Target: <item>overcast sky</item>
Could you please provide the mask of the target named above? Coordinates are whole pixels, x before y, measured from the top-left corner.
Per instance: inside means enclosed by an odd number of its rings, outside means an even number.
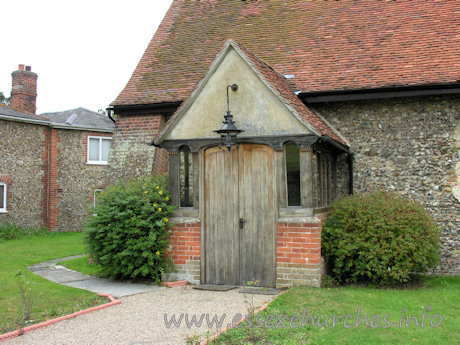
[[[3,4],[0,25],[2,45],[0,56],[0,91],[9,96],[11,92],[11,72],[18,69],[18,64],[29,65],[38,76],[37,114],[83,107],[93,110],[104,109],[115,99],[125,86],[170,5],[173,0],[82,0],[74,1],[52,0],[12,0]]]

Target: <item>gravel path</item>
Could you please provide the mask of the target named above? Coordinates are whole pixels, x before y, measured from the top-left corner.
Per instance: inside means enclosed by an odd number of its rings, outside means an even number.
[[[230,322],[236,314],[247,314],[248,304],[244,301],[253,299],[254,305],[260,306],[276,297],[269,295],[243,294],[237,289],[224,292],[195,290],[188,286],[182,287],[166,288],[159,290],[121,298],[122,304],[54,324],[48,327],[27,333],[21,336],[2,343],[10,345],[16,344],[33,345],[57,345],[114,344],[142,345],[173,344],[185,344],[185,337],[201,334],[200,340],[204,338],[207,331],[211,330],[210,335],[215,334],[216,328],[211,329],[207,327],[205,320],[200,328],[196,327],[188,328],[182,323],[180,327],[167,328],[164,321],[165,312],[169,319],[172,314],[179,318],[181,313],[195,315],[199,319],[203,313],[208,315],[212,318],[215,314],[219,319],[226,314],[223,326]]]

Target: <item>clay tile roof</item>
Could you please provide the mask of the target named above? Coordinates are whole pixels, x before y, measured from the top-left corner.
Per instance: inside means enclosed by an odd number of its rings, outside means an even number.
[[[217,55],[212,65],[221,58],[229,45],[236,49],[247,63],[251,66],[267,87],[271,89],[292,112],[294,116],[298,117],[301,122],[315,134],[319,136],[326,136],[338,142],[346,147],[349,147],[348,142],[341,136],[339,132],[335,129],[324,119],[312,111],[297,97],[288,84],[286,78],[277,72],[265,62],[256,56],[243,46],[230,39]],[[184,107],[191,99],[187,99],[176,111],[166,124],[162,131],[155,137],[154,142],[158,142],[161,137],[169,131],[169,127],[173,125]],[[204,79],[191,91],[196,91],[204,80]]]
[[[246,55],[250,60],[259,73],[270,85],[286,104],[298,114],[306,125],[320,135],[328,136],[346,146],[349,146],[343,137],[329,124],[321,117],[309,109],[295,94],[288,85],[286,78],[277,72],[262,60],[254,55],[241,45],[232,42],[232,45]]]
[[[155,103],[183,101],[206,72],[208,67],[222,46],[230,38],[242,44],[281,74],[295,76],[288,81],[292,91],[310,92],[367,89],[396,86],[455,83],[460,81],[460,1],[440,0],[414,1],[410,0],[382,1],[349,0],[331,1],[281,0],[274,1],[210,0],[204,1],[175,0],[146,50],[130,80],[112,105],[150,104]]]

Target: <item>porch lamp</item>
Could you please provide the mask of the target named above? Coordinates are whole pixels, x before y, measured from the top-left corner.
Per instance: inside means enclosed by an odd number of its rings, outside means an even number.
[[[233,121],[233,115],[231,115],[229,107],[229,87],[233,91],[238,91],[238,87],[237,83],[232,85],[228,85],[226,89],[227,93],[227,112],[224,116],[223,126],[218,130],[213,131],[220,135],[221,139],[219,147],[226,146],[229,151],[233,145],[236,145],[236,141],[237,135],[243,131],[236,128],[235,124]]]

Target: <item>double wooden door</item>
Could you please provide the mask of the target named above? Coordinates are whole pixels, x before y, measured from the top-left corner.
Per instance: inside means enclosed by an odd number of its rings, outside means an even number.
[[[272,148],[266,145],[250,144],[241,144],[238,148],[230,151],[214,147],[207,149],[204,153],[203,175],[204,209],[204,225],[202,229],[203,248],[202,259],[202,283],[209,284],[246,285],[248,281],[258,281],[259,286],[275,287],[276,241],[276,219],[273,153]]]

